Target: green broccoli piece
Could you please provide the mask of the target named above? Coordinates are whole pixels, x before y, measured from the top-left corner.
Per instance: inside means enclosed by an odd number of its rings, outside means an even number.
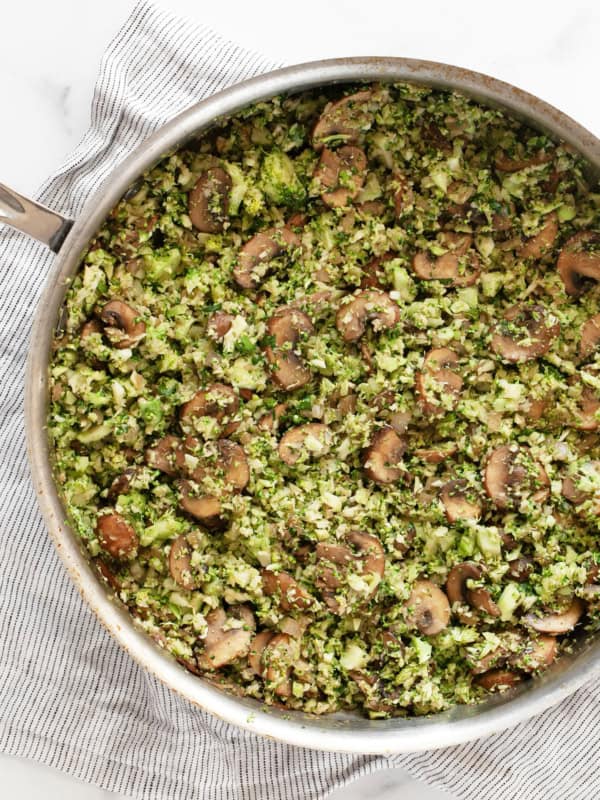
[[[260,173],[260,181],[261,187],[266,196],[274,203],[278,205],[283,205],[293,208],[299,208],[303,203],[306,196],[306,191],[296,173],[293,161],[283,152],[275,151],[265,156]]]

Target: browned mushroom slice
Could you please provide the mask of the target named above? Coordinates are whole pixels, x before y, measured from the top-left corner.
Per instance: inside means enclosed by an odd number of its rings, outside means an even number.
[[[264,593],[270,596],[279,596],[279,605],[282,610],[289,612],[295,609],[305,610],[313,603],[313,599],[289,573],[285,572],[274,572],[269,569],[263,569],[261,573]]]
[[[419,579],[415,583],[407,603],[408,614],[406,620],[407,624],[411,627],[415,627],[424,635],[436,635],[448,626],[450,618],[450,605],[446,594],[434,583],[425,579]]]
[[[258,430],[272,432],[278,421],[285,413],[288,407],[288,403],[278,403],[273,410],[261,416],[257,423]]]
[[[419,403],[424,413],[430,415],[438,415],[454,409],[458,403],[463,383],[462,377],[450,368],[459,365],[459,357],[455,352],[447,348],[436,348],[429,351],[424,359],[422,371],[418,372],[415,377],[415,386]]]
[[[324,148],[314,172],[314,179],[321,191],[321,199],[327,206],[335,208],[348,206],[358,195],[363,186],[366,177],[367,159],[363,151],[359,148],[352,146],[344,146],[335,151]]]
[[[278,451],[281,459],[288,465],[293,465],[301,459],[305,461],[309,458],[317,459],[327,454],[331,448],[332,440],[331,432],[326,424],[319,423],[309,423],[289,429],[279,441]]]
[[[113,346],[119,349],[131,348],[136,346],[145,335],[146,325],[140,318],[139,313],[126,303],[118,300],[111,300],[100,310],[99,317],[104,326],[104,332]]]
[[[99,321],[95,319],[86,321],[81,329],[80,334],[80,339],[83,341],[88,337],[94,334],[103,332],[103,327]]]
[[[126,469],[123,473],[115,478],[108,489],[108,498],[113,500],[123,494],[126,494],[130,491],[132,483],[138,473],[138,469],[135,467],[131,467]]]
[[[248,662],[254,673],[260,677],[263,676],[265,668],[262,660],[265,649],[276,634],[272,631],[268,630],[263,630],[257,634],[252,641],[248,657]]]
[[[195,494],[191,484],[187,481],[183,480],[178,483],[181,495],[180,504],[183,510],[192,516],[208,529],[214,529],[222,526],[222,513],[223,511],[221,501],[216,497],[212,495],[199,495]]]
[[[314,327],[309,317],[302,311],[292,308],[281,308],[267,322],[267,332],[274,340],[273,345],[265,348],[265,355],[272,369],[272,376],[282,388],[289,391],[294,390],[308,383],[312,376],[310,370],[294,349],[297,345],[302,335],[311,335],[314,331]]]
[[[339,613],[341,609],[335,591],[342,589],[347,581],[348,572],[353,569],[369,579],[369,593],[361,597],[362,603],[372,597],[383,577],[385,569],[385,555],[382,544],[377,537],[359,530],[352,530],[346,534],[345,540],[349,546],[321,542],[317,544],[316,553],[318,568],[318,576],[315,583],[322,593],[326,604],[334,613]]]
[[[526,157],[512,157],[503,151],[499,151],[495,158],[495,167],[500,171],[509,173],[519,171],[529,167],[542,165],[552,160],[553,156],[553,152],[540,150],[532,156]]]
[[[179,415],[182,426],[185,430],[195,419],[203,417],[213,417],[221,426],[221,433],[226,436],[234,432],[240,424],[232,419],[238,411],[240,403],[239,399],[232,387],[221,383],[213,383],[206,388],[200,390],[187,402],[181,406]]]
[[[218,476],[222,476],[227,488],[237,491],[242,491],[248,484],[250,477],[250,470],[246,454],[242,446],[232,441],[225,439],[219,439],[216,444],[218,457],[214,464],[213,468]]]
[[[334,138],[347,144],[354,144],[358,142],[361,134],[370,128],[373,121],[373,111],[376,104],[375,99],[371,90],[362,90],[326,105],[313,130],[312,137],[313,146],[316,150],[320,150],[328,140]]]
[[[477,282],[480,270],[480,264],[479,259],[475,251],[471,250],[472,238],[469,234],[444,233],[443,244],[449,249],[446,253],[433,259],[428,252],[419,252],[413,257],[412,266],[414,272],[421,280],[447,280],[454,286],[470,286]]]
[[[484,612],[493,617],[499,617],[501,612],[497,605],[493,600],[489,591],[481,586],[474,589],[468,589],[466,593],[468,603],[474,608]]]
[[[555,241],[559,231],[558,218],[555,211],[547,215],[545,223],[539,232],[527,240],[519,249],[517,255],[521,258],[539,259],[549,252]]]
[[[393,197],[394,210],[396,217],[400,217],[407,209],[413,205],[414,201],[414,192],[406,176],[399,173],[395,173],[392,179],[392,187],[394,192]]]
[[[394,254],[390,252],[381,256],[373,257],[362,269],[363,274],[360,285],[360,289],[385,289],[387,283],[383,266],[384,263],[394,258]]]
[[[582,600],[578,598],[574,598],[568,608],[561,612],[548,613],[540,617],[534,613],[528,613],[522,617],[522,622],[529,627],[541,633],[556,636],[565,634],[574,629],[585,610],[585,606]]]
[[[503,691],[512,688],[522,681],[523,677],[517,672],[501,669],[495,669],[478,676],[474,681],[480,687],[488,691]]]
[[[438,464],[453,456],[457,451],[457,445],[454,443],[439,443],[441,445],[422,448],[418,448],[413,451],[414,456],[427,462],[427,463]]]
[[[398,435],[392,427],[387,426],[375,432],[368,447],[364,450],[362,462],[365,473],[371,480],[381,484],[388,484],[399,480],[406,475],[402,460],[404,454],[406,450],[406,441]]]
[[[545,668],[551,665],[556,658],[558,651],[558,646],[555,636],[542,635],[535,638],[526,640],[518,652],[511,655],[508,662],[513,666],[521,670],[528,672],[534,672]]]
[[[239,606],[230,608],[228,613],[220,607],[210,612],[206,618],[208,628],[204,643],[204,650],[196,659],[201,669],[210,670],[215,670],[238,659],[245,657],[249,652],[255,628],[255,621],[252,611],[246,606]],[[242,624],[238,627],[228,627],[228,622],[235,620]]]
[[[398,306],[387,293],[373,289],[367,289],[350,296],[349,300],[341,305],[336,315],[336,326],[345,342],[354,342],[359,340],[365,332],[367,323],[371,323],[375,332],[391,328],[399,322],[400,314]]]
[[[582,328],[581,338],[579,348],[579,354],[582,359],[586,359],[596,351],[600,342],[600,314],[596,314],[586,321]]]
[[[221,341],[231,328],[235,317],[233,315],[223,311],[215,311],[209,318],[207,322],[207,335],[215,341]]]
[[[483,574],[482,568],[473,562],[463,562],[452,567],[448,575],[446,583],[446,592],[449,600],[452,606],[458,604],[459,608],[455,610],[461,622],[466,625],[471,625],[475,623],[476,617],[470,612],[460,608],[460,606],[464,606],[471,605],[468,596],[468,591],[466,583],[469,579],[476,581],[480,580]]]
[[[585,278],[600,281],[600,233],[593,231],[582,231],[572,236],[563,246],[557,262],[557,268],[566,290],[567,294],[574,296],[582,294],[585,289]]]
[[[204,233],[218,233],[222,231],[228,215],[230,194],[232,187],[232,180],[228,173],[220,167],[211,167],[200,175],[194,187],[189,194],[188,211],[190,219],[195,228]]]
[[[449,523],[453,523],[459,520],[471,519],[476,520],[480,519],[482,512],[482,504],[480,499],[474,489],[468,485],[467,481],[463,479],[457,479],[450,481],[443,486],[440,493],[440,498],[445,510],[446,517]]]
[[[576,427],[585,431],[596,431],[600,425],[597,415],[600,408],[600,396],[597,391],[593,387],[582,384],[578,412],[575,421]]]
[[[191,562],[191,549],[186,535],[180,535],[172,542],[169,554],[169,571],[171,576],[176,583],[188,591],[192,591],[199,588],[200,585],[193,572]]]
[[[535,461],[527,448],[514,445],[505,445],[493,450],[487,460],[484,472],[484,485],[487,493],[497,507],[503,509],[517,507],[523,499],[529,499],[535,503],[541,504],[545,502],[549,495],[549,480],[546,472],[542,465]]]
[[[274,635],[264,649],[262,655],[262,662],[264,666],[264,679],[270,689],[279,697],[284,699],[290,696],[292,692],[292,686],[291,675],[293,667],[299,657],[299,646],[297,640],[285,633],[279,633]]]
[[[527,556],[521,556],[508,561],[508,570],[507,574],[514,580],[520,583],[528,581],[534,570],[534,564],[533,559]]]
[[[178,473],[177,460],[178,454],[181,449],[181,441],[179,437],[170,434],[163,437],[145,451],[145,460],[147,465],[168,475],[174,475]]]
[[[352,530],[346,536],[346,541],[356,548],[356,559],[361,562],[361,573],[364,575],[371,574],[375,579],[369,597],[374,593],[377,586],[383,577],[385,568],[385,554],[381,543],[377,537],[358,530]]]
[[[256,234],[241,248],[238,261],[233,270],[233,277],[239,286],[246,289],[253,289],[258,287],[269,268],[269,263],[284,252],[301,246],[301,241],[297,234],[292,231],[287,227],[271,228]]]
[[[536,358],[547,353],[560,332],[560,325],[556,318],[539,305],[516,304],[507,309],[503,316],[503,320],[497,324],[491,340],[491,349],[503,359],[511,363],[522,363]]]
[[[565,477],[562,483],[562,494],[567,500],[577,506],[592,500],[596,501],[590,509],[594,514],[600,514],[600,508],[598,500],[598,490],[594,491],[594,486],[597,486],[600,475],[600,461],[594,460],[581,465],[577,474]],[[592,481],[592,486],[586,490],[580,488],[580,482],[582,477],[586,477]]]
[[[96,533],[101,547],[115,559],[127,558],[135,554],[140,541],[135,530],[119,513],[113,512],[107,514],[103,514],[98,517],[96,527]]]

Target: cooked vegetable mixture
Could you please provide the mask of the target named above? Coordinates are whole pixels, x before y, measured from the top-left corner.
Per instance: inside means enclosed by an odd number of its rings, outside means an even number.
[[[600,202],[580,157],[563,144],[458,94],[400,84],[339,87],[261,102],[217,126],[185,149],[163,158],[121,201],[94,239],[67,294],[65,327],[57,336],[51,369],[50,431],[54,446],[56,479],[73,525],[103,577],[143,628],[187,668],[239,693],[315,714],[358,708],[371,717],[430,714],[460,703],[474,703],[531,677],[572,647],[574,632],[596,630],[600,616],[600,349]]]

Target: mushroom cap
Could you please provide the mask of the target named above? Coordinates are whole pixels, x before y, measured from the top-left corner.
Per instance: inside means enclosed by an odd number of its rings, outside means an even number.
[[[496,690],[501,691],[512,688],[522,681],[523,677],[519,673],[504,669],[494,669],[478,676],[473,680],[477,685],[488,691],[492,691]]]
[[[558,218],[556,212],[551,212],[547,216],[544,224],[539,232],[535,235],[527,240],[520,248],[517,254],[519,258],[540,259],[551,250],[559,231]]]
[[[362,461],[364,471],[368,478],[380,484],[388,484],[393,483],[405,477],[406,472],[403,466],[402,458],[406,450],[406,441],[398,435],[392,427],[387,426],[376,431],[372,437],[370,445],[364,451]]]
[[[482,514],[482,504],[475,490],[469,485],[465,479],[456,479],[448,482],[442,487],[440,494],[440,499],[444,507],[447,520],[451,523],[466,519],[479,520]]]
[[[244,244],[240,251],[237,263],[233,270],[233,278],[242,289],[254,289],[259,286],[271,260],[275,258],[284,252],[301,246],[301,241],[298,235],[287,227],[283,226],[266,229],[256,234]]]
[[[289,612],[295,609],[304,610],[311,606],[314,600],[290,574],[284,571],[278,572],[274,572],[269,569],[263,569],[261,573],[263,590],[267,595],[271,596],[275,595],[279,596],[279,605],[282,610]]]
[[[491,349],[503,359],[511,363],[522,363],[536,358],[548,352],[553,342],[560,332],[560,325],[556,319],[548,314],[547,310],[539,305],[516,304],[507,309],[503,316],[503,320],[496,325],[491,342]]]
[[[183,588],[188,591],[192,591],[199,588],[199,582],[195,577],[192,570],[191,559],[191,549],[186,535],[179,535],[171,544],[169,555],[169,572],[174,581]]]
[[[509,663],[517,668],[526,672],[534,672],[545,668],[551,665],[557,657],[558,651],[558,644],[555,636],[545,635],[541,635],[534,638],[529,638],[524,642],[523,647],[509,658]]]
[[[487,460],[484,472],[484,486],[488,495],[497,507],[501,509],[508,509],[518,506],[523,499],[528,498],[537,503],[543,503],[549,496],[549,480],[545,470],[541,464],[533,460],[527,448],[514,445],[504,445],[492,451]]]
[[[139,312],[123,301],[113,299],[104,305],[98,315],[104,326],[104,331],[113,346],[119,349],[131,348],[137,345],[145,334],[146,325],[139,317]]]
[[[255,628],[254,616],[249,606],[235,606],[230,608],[227,614],[222,607],[214,609],[207,615],[206,620],[208,628],[204,641],[204,650],[197,658],[198,665],[204,670],[214,670],[248,655]],[[241,627],[224,628],[232,617],[243,623]]]
[[[314,332],[314,327],[309,317],[303,312],[295,308],[285,307],[278,310],[267,322],[267,333],[274,338],[274,345],[265,348],[265,355],[272,369],[272,376],[283,389],[290,391],[305,385],[310,381],[312,376],[311,371],[294,349],[300,338],[301,334],[310,335]]]
[[[425,635],[435,635],[448,626],[450,619],[450,606],[447,595],[434,583],[426,579],[419,579],[415,583],[407,603],[408,615],[405,622],[411,627],[415,627]]]
[[[557,270],[564,284],[566,293],[572,296],[577,296],[585,292],[584,278],[600,281],[600,250],[598,246],[600,242],[600,233],[593,231],[580,231],[568,239],[563,246],[557,262]],[[590,246],[590,250],[585,248]]]
[[[230,193],[232,188],[232,180],[230,176],[223,168],[216,166],[208,169],[201,173],[195,185],[189,194],[188,203],[188,211],[190,219],[195,228],[201,232],[213,234],[221,232],[228,215]]]
[[[348,206],[358,195],[363,186],[366,175],[367,159],[364,153],[360,148],[353,146],[344,146],[335,151],[324,148],[314,172],[314,180],[322,189],[321,199],[328,207],[337,208]]]
[[[145,454],[145,461],[147,465],[164,473],[172,476],[177,474],[178,470],[177,462],[178,454],[181,449],[182,443],[180,438],[172,434],[168,434],[160,439],[152,446],[146,449]]]
[[[481,566],[473,562],[463,562],[452,567],[448,575],[446,583],[446,592],[449,600],[452,605],[456,603],[464,604],[468,604],[467,595],[466,580],[471,579],[476,581],[480,580],[483,574],[483,570]]]
[[[103,514],[98,517],[96,525],[96,534],[102,548],[116,559],[128,558],[136,553],[139,544],[139,540],[136,532],[132,525],[127,522],[124,517],[116,512]]]
[[[477,282],[480,270],[480,262],[476,252],[470,249],[473,241],[471,234],[465,234],[446,232],[443,236],[443,244],[448,247],[448,252],[432,259],[430,253],[426,251],[418,252],[413,256],[412,267],[415,274],[422,280],[446,280],[453,286],[463,287],[472,285]]]
[[[356,342],[362,337],[366,330],[367,321],[371,323],[375,332],[391,328],[400,320],[400,312],[398,306],[388,293],[373,289],[367,289],[350,296],[348,301],[341,304],[336,315],[336,326],[344,341],[349,342]]]
[[[585,611],[585,604],[580,598],[574,598],[569,606],[564,611],[545,614],[544,616],[538,616],[533,613],[526,614],[521,618],[523,623],[534,630],[544,634],[549,634],[553,636],[561,635],[570,632],[575,626]]]
[[[262,662],[262,658],[266,647],[276,634],[270,630],[263,630],[256,634],[251,643],[248,658],[248,662],[254,673],[260,677],[263,676],[265,668]]]
[[[459,363],[459,357],[454,351],[448,348],[434,348],[427,353],[424,359],[422,371],[416,373],[415,380],[415,387],[418,401],[424,413],[431,415],[438,415],[446,412],[446,405],[440,402],[443,396],[450,398],[449,405],[454,409],[458,403],[463,384],[463,378],[449,367],[457,367]]]
[[[316,123],[312,133],[312,142],[315,150],[320,150],[324,147],[327,140],[333,137],[347,144],[354,144],[358,142],[361,134],[371,126],[373,118],[372,113],[376,104],[375,94],[369,88],[346,96],[336,101],[327,104]]]
[[[285,463],[291,466],[297,463],[303,455],[319,458],[327,454],[331,448],[332,440],[332,435],[328,426],[321,423],[307,423],[302,425],[291,428],[284,434],[279,443],[278,450],[280,457]]]
[[[586,321],[582,327],[581,338],[579,348],[579,354],[582,359],[586,359],[596,351],[600,342],[600,314],[596,314]]]
[[[222,526],[222,504],[218,497],[211,495],[195,495],[189,481],[181,480],[178,484],[181,494],[180,504],[182,509],[199,521],[205,528],[212,529]]]
[[[234,432],[238,426],[238,422],[233,419],[239,409],[240,401],[238,396],[232,387],[226,384],[216,382],[203,389],[198,390],[192,398],[181,406],[179,415],[182,426],[188,426],[195,418],[206,417],[212,417],[222,425],[222,434],[227,435]]]

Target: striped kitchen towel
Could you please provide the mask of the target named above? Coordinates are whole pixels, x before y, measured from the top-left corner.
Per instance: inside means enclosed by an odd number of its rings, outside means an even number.
[[[206,800],[315,800],[365,773],[396,765],[459,798],[577,800],[595,797],[600,789],[600,771],[596,767],[600,726],[600,689],[592,683],[562,705],[517,728],[474,743],[440,751],[391,757],[325,753],[288,746],[241,731],[190,705],[141,669],[105,632],[72,585],[46,533],[29,479],[23,432],[23,378],[28,332],[40,290],[40,277],[48,271],[53,257],[43,246],[5,228],[0,233],[0,479],[3,500],[0,512],[0,751],[37,760],[106,789],[146,800],[202,798]],[[144,2],[138,4],[104,56],[93,100],[91,127],[78,148],[42,189],[39,199],[68,216],[77,217],[87,198],[124,157],[158,127],[191,104],[231,84],[278,66],[203,29]]]

